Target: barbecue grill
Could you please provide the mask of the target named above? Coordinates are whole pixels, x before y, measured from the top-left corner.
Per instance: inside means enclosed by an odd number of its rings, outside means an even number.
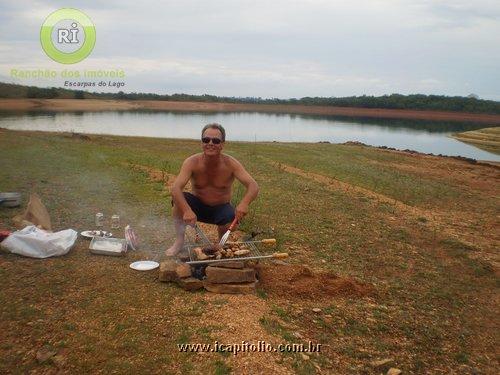
[[[197,247],[207,247],[212,245],[211,241],[207,237],[200,227],[196,223],[194,227],[196,236],[193,239],[188,237],[183,250],[188,254],[189,260],[185,263],[193,265],[210,264],[227,262],[232,261],[243,261],[273,257],[272,255],[262,255],[255,243],[259,241],[251,240],[236,242],[240,244],[244,244],[250,251],[250,254],[238,257],[216,259],[202,260],[198,260],[196,256],[192,250]]]

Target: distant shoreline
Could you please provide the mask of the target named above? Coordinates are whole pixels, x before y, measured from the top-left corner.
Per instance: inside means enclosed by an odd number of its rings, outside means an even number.
[[[489,128],[481,129],[476,130],[453,134],[452,137],[462,142],[468,143],[474,146],[482,149],[486,151],[500,155],[500,127],[493,127]]]
[[[440,121],[472,122],[493,125],[500,125],[500,115],[471,113],[421,110],[388,109],[320,106],[292,105],[221,103],[203,102],[162,101],[144,100],[131,101],[127,100],[80,99],[0,99],[0,111],[14,112],[35,111],[53,111],[57,112],[78,111],[86,111],[90,112],[101,111],[116,111],[139,110],[194,112],[250,112],[296,114],[324,115],[354,117],[405,119]]]

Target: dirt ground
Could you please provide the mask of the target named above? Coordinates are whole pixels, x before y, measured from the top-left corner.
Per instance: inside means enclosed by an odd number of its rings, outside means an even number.
[[[0,99],[0,111],[30,111],[34,110],[53,111],[96,111],[119,110],[148,110],[171,111],[202,112],[260,112],[306,114],[358,117],[405,119],[419,119],[423,120],[475,122],[496,125],[500,124],[500,115],[478,114],[438,111],[359,108],[293,105],[242,104],[222,103],[187,102],[165,101],[150,101],[140,100],[136,101],[118,100],[108,100],[88,99],[84,100],[70,99]]]
[[[88,135],[84,137],[38,132],[17,132],[0,129],[0,190],[20,191],[24,197],[36,190],[48,208],[55,229],[72,228],[79,231],[91,228],[95,212],[116,213],[136,228],[141,240],[141,250],[120,258],[94,256],[88,250],[88,241],[81,238],[65,257],[38,260],[0,253],[0,373],[106,373],[327,374],[386,374],[391,366],[408,373],[496,374],[499,366],[499,222],[500,170],[494,165],[474,164],[461,160],[371,148],[358,145],[230,143],[225,150],[243,163],[259,183],[262,191],[237,236],[258,232],[258,238],[277,238],[278,248],[266,251],[289,252],[287,262],[260,262],[258,294],[239,296],[184,291],[172,283],[159,283],[156,272],[133,272],[128,264],[139,259],[159,259],[172,239],[169,188],[185,157],[199,150],[196,141]],[[279,345],[321,344],[321,352],[180,352],[180,344],[241,344],[261,341],[276,349]],[[0,211],[0,228],[13,229],[12,217],[24,210],[25,200],[22,207]],[[215,241],[215,227],[203,225],[203,230]],[[234,199],[241,197],[242,189],[235,185]]]
[[[339,277],[331,272],[316,272],[305,266],[295,265],[273,264],[263,264],[258,266],[259,285],[267,292],[274,296],[283,297],[300,300],[307,299],[318,301],[324,299],[341,296],[349,296],[362,297],[368,295],[374,291],[372,287],[353,279]]]

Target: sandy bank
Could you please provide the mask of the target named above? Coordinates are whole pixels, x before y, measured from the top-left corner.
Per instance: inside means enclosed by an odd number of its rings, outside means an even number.
[[[146,110],[169,111],[202,112],[253,112],[276,113],[306,114],[354,117],[388,118],[401,119],[413,119],[443,121],[458,121],[483,123],[493,125],[500,125],[500,115],[481,114],[439,111],[427,111],[341,107],[290,105],[244,104],[164,101],[142,101],[88,99],[84,100],[72,99],[0,99],[0,111],[96,111],[119,110]]]
[[[453,133],[452,137],[460,141],[471,144],[484,150],[498,154],[500,154],[500,127],[492,127],[490,128],[486,128],[454,134]]]

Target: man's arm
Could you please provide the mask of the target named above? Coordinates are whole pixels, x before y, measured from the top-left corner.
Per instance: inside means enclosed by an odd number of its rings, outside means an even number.
[[[253,178],[246,170],[241,163],[236,160],[237,159],[232,159],[233,168],[233,172],[237,180],[241,182],[245,186],[246,190],[245,194],[241,201],[236,208],[236,218],[240,221],[248,212],[248,207],[251,202],[257,197],[259,191],[259,187],[257,183]]]
[[[182,165],[179,173],[175,179],[171,189],[171,193],[174,203],[178,208],[182,216],[183,220],[186,224],[193,225],[196,223],[197,217],[191,209],[186,200],[182,191],[190,179],[192,174],[193,166],[193,159],[190,157],[185,160]]]

